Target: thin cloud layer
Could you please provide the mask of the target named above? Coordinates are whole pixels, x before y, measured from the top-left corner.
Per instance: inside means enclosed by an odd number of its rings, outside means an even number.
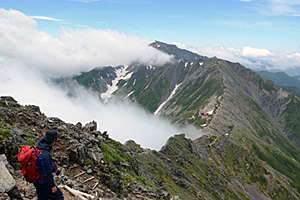
[[[298,0],[292,0],[294,1],[286,0],[269,0],[274,11],[276,11],[280,14],[289,13],[299,13],[300,1]]]
[[[31,16],[31,18],[36,19],[47,20],[52,21],[56,21],[61,22],[62,20],[49,17],[41,16]]]
[[[130,64],[133,61],[139,61],[151,64],[162,64],[170,60],[170,56],[158,51],[154,48],[147,46],[152,42],[147,39],[141,39],[136,36],[123,34],[116,31],[108,30],[97,30],[93,29],[77,30],[68,29],[62,27],[59,38],[55,38],[45,32],[39,31],[35,20],[18,11],[10,10],[0,9],[0,56],[5,57],[16,58],[28,66],[32,67],[41,72],[50,76],[63,76],[75,74],[84,71],[88,71],[95,67],[108,65],[113,66]]]
[[[283,15],[298,16],[296,15],[300,14],[300,1],[298,0],[266,0],[267,4],[263,6],[260,11],[263,13],[267,14],[276,15]]]
[[[204,46],[206,47],[195,48],[189,47],[183,44],[177,43],[173,43],[180,48],[187,49],[198,54],[210,57],[216,56],[217,58],[228,60],[232,62],[238,62],[244,66],[251,69],[256,70],[260,70],[264,69],[266,70],[283,71],[300,67],[300,53],[295,53],[287,51],[285,52],[272,52],[266,49],[261,49],[249,47],[244,47],[241,49],[228,48],[220,47],[212,47]]]

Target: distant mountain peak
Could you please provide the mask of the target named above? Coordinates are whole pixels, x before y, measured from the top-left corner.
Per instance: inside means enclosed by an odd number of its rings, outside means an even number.
[[[152,43],[151,42],[150,46],[170,55],[174,55],[176,60],[180,60],[191,61],[191,62],[202,59],[202,60],[206,61],[210,58],[203,56],[202,56],[187,50],[178,48],[176,45],[164,43],[162,42],[156,41]]]

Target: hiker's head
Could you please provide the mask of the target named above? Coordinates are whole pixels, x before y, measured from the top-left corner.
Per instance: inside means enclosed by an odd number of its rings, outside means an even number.
[[[59,138],[61,136],[57,133],[58,132],[54,130],[50,130],[46,132],[46,135],[44,139],[46,143],[50,145],[51,144]]]

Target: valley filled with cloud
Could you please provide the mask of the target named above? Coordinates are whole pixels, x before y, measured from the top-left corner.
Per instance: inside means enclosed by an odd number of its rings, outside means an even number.
[[[47,116],[57,116],[66,122],[75,123],[79,122],[86,123],[95,120],[100,131],[107,130],[111,137],[123,142],[132,138],[144,147],[158,149],[163,145],[169,137],[180,131],[179,129],[168,122],[148,113],[138,106],[128,102],[112,102],[105,104],[99,102],[97,96],[77,85],[77,98],[70,98],[67,93],[52,84],[51,79],[66,76],[70,76],[102,66],[110,66],[127,65],[134,61],[161,65],[172,60],[172,56],[167,55],[149,46],[151,40],[112,30],[90,29],[73,29],[62,27],[58,38],[38,29],[37,21],[32,17],[27,16],[20,11],[0,9],[0,94],[13,96],[21,104],[31,104],[39,106]],[[238,49],[219,47],[202,47],[198,48],[188,47],[179,43],[174,43],[180,48],[184,48],[205,56],[211,57],[215,56],[234,62],[239,62],[250,69],[265,69],[284,70],[296,67],[300,60],[300,54],[289,52],[271,52],[266,49],[260,49],[249,47]]]

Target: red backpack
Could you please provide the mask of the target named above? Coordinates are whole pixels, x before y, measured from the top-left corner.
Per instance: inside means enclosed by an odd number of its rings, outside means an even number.
[[[41,176],[41,172],[38,172],[37,167],[37,160],[39,156],[39,152],[43,150],[37,150],[36,146],[31,147],[27,145],[26,145],[22,147],[21,148],[18,154],[18,160],[22,167],[21,170],[23,175],[26,180],[27,181],[31,183],[36,183],[37,181]]]

